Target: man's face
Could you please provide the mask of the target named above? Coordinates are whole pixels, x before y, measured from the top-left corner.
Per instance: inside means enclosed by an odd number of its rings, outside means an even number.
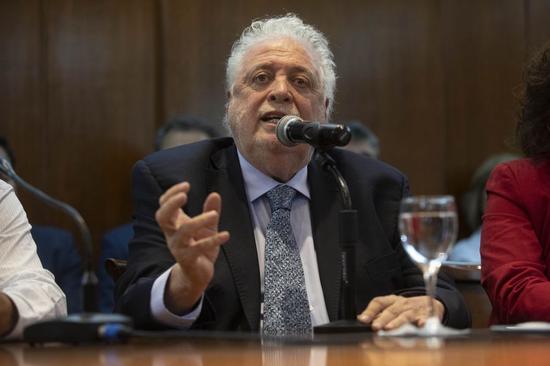
[[[308,51],[298,42],[289,38],[279,38],[258,43],[246,52],[229,97],[227,118],[238,148],[247,159],[259,169],[258,164],[265,166],[272,163],[282,164],[289,163],[288,159],[306,164],[312,150],[306,145],[300,145],[291,148],[284,146],[277,140],[275,129],[278,120],[285,115],[295,115],[310,121],[325,121],[328,102],[325,98],[318,68]]]

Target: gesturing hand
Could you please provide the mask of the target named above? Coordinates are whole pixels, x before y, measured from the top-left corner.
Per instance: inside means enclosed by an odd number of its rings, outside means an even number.
[[[165,302],[168,309],[175,313],[183,313],[190,309],[198,300],[214,275],[214,263],[219,252],[219,247],[229,239],[228,231],[218,232],[218,224],[221,211],[221,196],[217,193],[211,193],[204,201],[202,213],[194,217],[189,216],[181,209],[187,202],[190,189],[189,183],[184,182],[175,185],[168,189],[159,199],[160,206],[156,213],[155,217],[164,234],[169,248],[177,263],[172,267],[165,295]]]
[[[406,297],[394,295],[375,297],[368,305],[366,309],[358,316],[358,320],[367,324],[371,324],[371,327],[376,331],[381,329],[388,330],[395,329],[406,323],[412,323],[418,326],[423,326],[428,316],[429,309],[428,302],[430,298],[426,296]],[[434,309],[435,313],[441,321],[444,314],[445,308],[442,303],[434,299]]]

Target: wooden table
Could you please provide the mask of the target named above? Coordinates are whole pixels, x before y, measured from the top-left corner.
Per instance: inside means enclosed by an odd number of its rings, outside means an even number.
[[[476,365],[513,366],[550,365],[550,336],[532,335],[498,335],[485,330],[475,332],[470,336],[458,339],[407,339],[383,338],[371,335],[351,336],[328,336],[308,342],[285,341],[281,342],[266,342],[259,339],[234,339],[230,336],[193,339],[189,337],[173,339],[134,339],[125,344],[107,345],[51,345],[34,347],[23,343],[0,343],[0,366],[27,366],[83,366],[94,365],[117,366],[130,365],[134,366],[211,365],[243,366],[254,365],[386,365],[390,366],[409,365],[419,365],[471,366]]]

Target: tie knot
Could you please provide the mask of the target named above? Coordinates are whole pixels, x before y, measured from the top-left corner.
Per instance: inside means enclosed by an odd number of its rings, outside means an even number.
[[[289,186],[285,185],[280,185],[267,192],[267,196],[269,200],[271,208],[272,213],[279,209],[284,209],[289,210],[291,209],[292,201],[296,193],[295,189]]]

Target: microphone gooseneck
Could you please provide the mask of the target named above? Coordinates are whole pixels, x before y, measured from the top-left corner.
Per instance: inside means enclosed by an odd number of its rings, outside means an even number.
[[[351,132],[347,126],[336,124],[313,122],[307,122],[298,116],[286,115],[279,120],[277,124],[276,131],[277,138],[283,145],[290,146],[294,146],[299,143],[305,143],[321,150],[327,150],[336,146],[344,146],[348,144],[351,139]]]
[[[342,208],[339,213],[338,226],[339,234],[341,274],[340,289],[339,320],[323,325],[314,328],[314,333],[320,334],[325,333],[350,333],[370,331],[370,326],[361,323],[356,319],[357,311],[355,278],[356,280],[355,269],[355,248],[359,245],[358,220],[358,215],[357,210],[353,209],[349,188],[345,179],[338,169],[336,162],[327,151],[317,149],[315,155],[322,168],[330,174],[334,179],[339,191],[342,203]]]
[[[92,238],[88,227],[83,218],[77,210],[68,204],[55,199],[37,188],[28,183],[20,177],[17,174],[9,162],[5,159],[0,158],[0,171],[5,174],[26,190],[37,197],[42,201],[55,208],[61,209],[75,222],[80,232],[82,240],[84,253],[83,260],[83,276],[82,280],[83,292],[83,304],[85,312],[92,312],[97,311],[97,286],[98,280],[94,270],[91,258],[93,258],[93,249]]]

